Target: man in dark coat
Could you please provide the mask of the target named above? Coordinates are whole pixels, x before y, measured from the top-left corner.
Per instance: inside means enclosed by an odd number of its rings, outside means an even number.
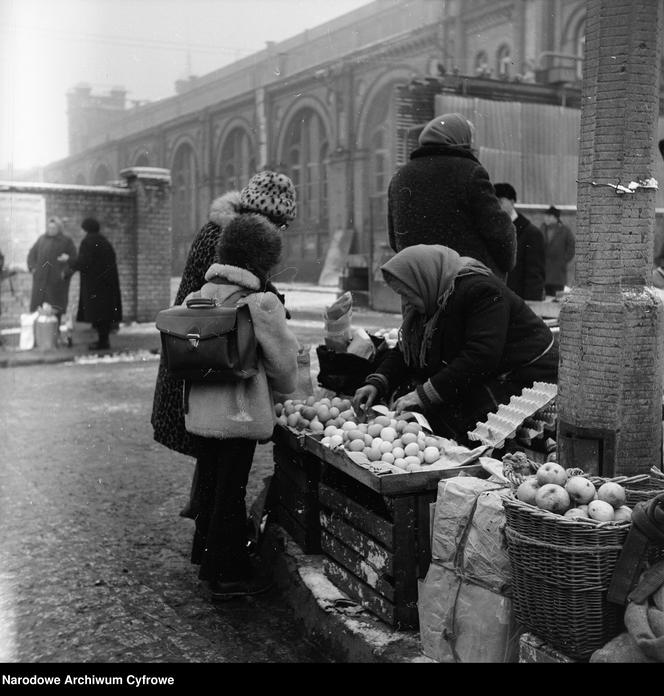
[[[28,270],[33,274],[32,291],[30,305],[30,312],[35,312],[42,304],[47,303],[51,305],[59,322],[62,316],[67,311],[70,280],[71,274],[67,272],[69,265],[76,263],[76,248],[72,239],[64,234],[64,226],[59,217],[51,217],[48,221],[46,233],[42,234],[28,252],[27,261]]]
[[[546,295],[555,297],[558,292],[562,292],[567,284],[568,266],[575,255],[575,239],[573,233],[560,219],[560,211],[554,206],[550,206],[544,214],[544,221],[542,228],[545,239],[545,287]]]
[[[502,210],[487,172],[477,159],[472,148],[473,125],[461,114],[445,114],[434,119],[426,125],[418,139],[419,147],[412,152],[409,160],[391,179],[388,190],[388,236],[390,247],[396,252],[415,244],[439,244],[448,246],[463,256],[469,256],[482,262],[503,280],[514,265],[516,258],[516,232],[508,215]]]
[[[71,271],[80,271],[80,288],[77,321],[89,322],[96,328],[99,340],[88,347],[93,350],[110,348],[109,336],[112,323],[122,320],[122,306],[118,272],[115,252],[110,242],[100,231],[99,222],[93,218],[85,218],[81,224],[81,229],[87,233],[80,244],[78,258],[75,264],[70,264]]]
[[[509,215],[516,229],[517,239],[517,256],[515,268],[509,272],[506,284],[517,294],[525,300],[534,301],[544,300],[545,269],[545,260],[546,256],[544,236],[541,230],[537,227],[526,217],[515,209],[517,194],[513,186],[508,183],[496,183],[495,188],[496,194],[503,208]]]

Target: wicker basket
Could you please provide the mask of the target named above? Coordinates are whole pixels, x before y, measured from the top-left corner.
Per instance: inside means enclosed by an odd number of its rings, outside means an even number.
[[[650,474],[643,474],[630,477],[622,476],[611,478],[588,477],[597,487],[608,481],[616,482],[624,487],[626,492],[626,505],[632,509],[638,502],[646,502],[657,495],[664,492],[664,474],[659,470],[653,467]]]
[[[513,610],[517,621],[525,628],[573,659],[584,660],[623,630],[624,607],[607,602],[607,592],[615,566],[630,527],[630,522],[601,522],[565,518],[520,501],[507,495],[503,500],[506,516],[506,535],[512,575]]]

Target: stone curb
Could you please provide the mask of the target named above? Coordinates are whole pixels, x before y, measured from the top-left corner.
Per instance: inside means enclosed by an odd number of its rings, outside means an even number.
[[[281,527],[271,523],[266,529],[261,552],[266,565],[271,568],[276,584],[302,626],[306,637],[333,661],[343,663],[436,663],[421,652],[419,635],[417,631],[401,632],[394,630],[364,610],[335,587],[322,571],[323,555],[305,555],[299,547]]]

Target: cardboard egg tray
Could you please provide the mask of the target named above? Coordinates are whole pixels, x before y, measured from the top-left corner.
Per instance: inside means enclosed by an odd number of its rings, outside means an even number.
[[[555,400],[557,393],[557,385],[543,382],[535,382],[532,388],[525,388],[519,396],[513,396],[508,404],[501,404],[497,412],[489,414],[485,422],[478,422],[475,429],[468,433],[468,438],[494,448],[501,448],[507,439],[513,438],[519,434],[529,440],[542,436],[546,430],[555,429]]]

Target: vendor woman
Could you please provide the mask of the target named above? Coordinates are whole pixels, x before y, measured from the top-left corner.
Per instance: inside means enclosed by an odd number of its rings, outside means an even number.
[[[355,392],[353,405],[358,415],[379,400],[392,404],[395,412],[416,411],[424,414],[435,433],[468,445],[466,434],[512,396],[533,385],[534,381],[557,382],[558,364],[558,348],[550,329],[538,315],[482,263],[442,245],[416,245],[403,249],[380,268],[385,282],[402,297],[402,322],[397,346],[389,351],[377,370],[366,378],[366,383]]]

